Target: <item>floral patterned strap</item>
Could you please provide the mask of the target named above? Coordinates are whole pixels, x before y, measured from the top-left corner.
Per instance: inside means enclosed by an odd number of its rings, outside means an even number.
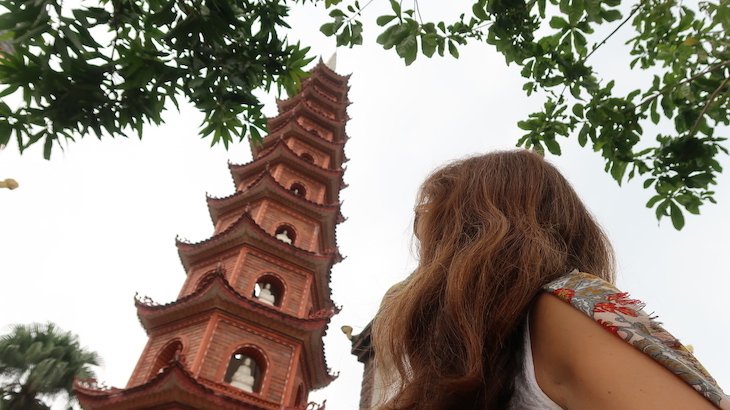
[[[588,273],[583,273],[576,270],[544,286],[545,291],[552,293],[593,319],[609,331],[649,356],[672,372],[694,388],[717,407],[724,410],[730,410],[730,397],[726,396],[716,382],[694,356],[673,336],[643,310],[644,304],[638,300],[630,299],[627,293],[623,292],[604,280]]]

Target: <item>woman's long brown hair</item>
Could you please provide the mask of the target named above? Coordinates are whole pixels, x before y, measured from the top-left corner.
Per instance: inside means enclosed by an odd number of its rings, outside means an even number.
[[[613,282],[613,253],[607,238],[565,178],[538,154],[523,150],[492,153],[453,162],[434,172],[423,184],[418,195],[414,228],[419,247],[419,265],[411,276],[386,296],[374,323],[374,344],[377,369],[391,398],[377,407],[381,409],[504,409],[512,394],[512,384],[521,366],[524,326],[531,303],[544,285],[574,269],[592,273]]]

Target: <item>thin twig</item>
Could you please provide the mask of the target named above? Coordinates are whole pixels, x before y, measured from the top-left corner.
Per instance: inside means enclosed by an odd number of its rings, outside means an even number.
[[[414,0],[414,8],[416,12],[420,25],[423,25],[423,21],[419,5],[418,0]]]
[[[698,126],[714,100],[719,94],[722,89],[730,82],[730,76],[728,76],[720,85],[710,96],[708,100],[695,121],[692,128],[689,133],[689,136],[693,136],[697,130]]]
[[[347,24],[355,18],[361,15],[361,13],[375,0],[369,0],[364,6],[357,11],[358,12],[349,17],[346,21]]]
[[[681,81],[676,84],[672,85],[667,85],[651,96],[645,99],[636,106],[641,107],[657,98],[664,93],[670,88],[676,87],[692,81],[707,74],[725,66],[730,65],[730,60],[715,65],[701,72]]]
[[[635,6],[630,13],[613,31],[592,49],[581,62],[584,62],[602,46],[615,34],[637,13],[639,9],[643,6],[644,2],[641,2]]]

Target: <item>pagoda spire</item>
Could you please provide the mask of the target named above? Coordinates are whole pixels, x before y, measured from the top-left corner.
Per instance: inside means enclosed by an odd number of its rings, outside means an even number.
[[[336,71],[337,57],[337,52],[335,51],[330,57],[326,63],[326,65],[330,70],[335,71]]]
[[[340,310],[331,299],[330,276],[332,266],[341,260],[335,233],[336,226],[345,220],[340,211],[339,193],[346,185],[343,180],[345,156],[348,78],[335,73],[336,59],[334,54],[326,64],[321,62],[315,66],[297,94],[284,101],[277,101],[280,114],[269,120],[269,132],[259,144],[252,145],[253,160],[246,164],[228,164],[236,191],[223,199],[208,197],[207,202],[214,228],[211,238],[195,243],[177,240],[178,252],[187,276],[175,301],[159,305],[148,298],[134,298],[138,316],[149,339],[125,388],[105,388],[93,381],[76,381],[76,394],[83,409],[176,408],[217,409],[311,409],[324,408],[308,401],[309,392],[326,386],[337,377],[327,366],[322,339],[332,317]]]

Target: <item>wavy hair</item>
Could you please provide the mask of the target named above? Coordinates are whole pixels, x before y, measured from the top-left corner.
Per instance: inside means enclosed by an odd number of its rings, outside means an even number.
[[[613,253],[609,241],[570,185],[557,169],[533,151],[519,150],[491,153],[450,163],[431,174],[420,188],[415,209],[414,231],[418,242],[419,265],[414,273],[386,295],[374,323],[374,346],[376,353],[376,368],[391,396],[376,407],[383,410],[420,409],[482,409],[505,408],[511,397],[513,382],[521,366],[524,326],[530,306],[544,285],[573,269],[590,272],[613,283]]]

